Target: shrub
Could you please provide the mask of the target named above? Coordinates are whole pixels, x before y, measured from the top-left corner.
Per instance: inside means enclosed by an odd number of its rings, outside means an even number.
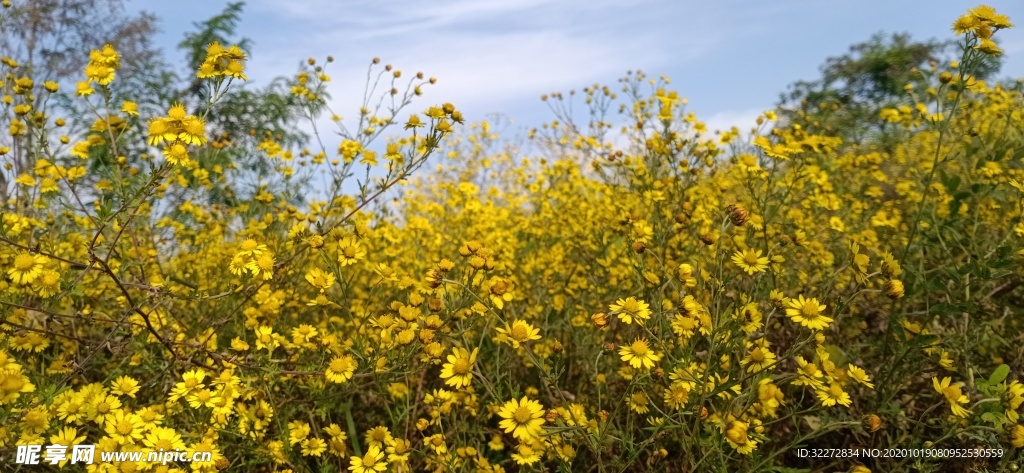
[[[204,119],[246,73],[242,49],[213,43],[197,73],[208,99],[198,110],[170,104],[166,112],[143,120],[131,101],[114,93],[120,55],[109,45],[93,52],[76,94],[96,115],[75,127],[51,116],[50,98],[61,86],[36,80],[12,58],[5,58],[5,170],[13,177],[0,225],[0,447],[11,453],[22,444],[96,444],[99,451],[182,450],[213,453],[209,461],[157,466],[141,463],[92,464],[87,471],[212,471],[557,470],[615,471],[1006,470],[1023,460],[1021,310],[1024,150],[1021,86],[987,85],[971,72],[998,51],[991,34],[1010,26],[1007,18],[982,5],[955,21],[963,52],[958,63],[917,72],[900,105],[883,109],[872,126],[886,129],[885,147],[871,140],[848,144],[804,112],[779,123],[775,111],[764,112],[752,133],[710,133],[662,79],[631,72],[620,82],[621,90],[598,86],[582,89],[591,122],[578,125],[561,93],[545,97],[559,119],[529,134],[539,156],[525,159],[511,143],[504,148],[486,121],[456,134],[463,115],[448,102],[410,115],[405,111],[431,80],[372,62],[363,106],[349,129],[338,117],[339,149],[328,151],[314,125],[327,113],[325,66],[312,59],[289,85],[311,123],[315,146],[294,152],[281,136],[256,132],[253,141],[211,130]],[[254,182],[255,193],[228,201],[211,198],[211,189],[233,189],[248,175],[225,157],[257,154],[273,165]],[[283,192],[300,176],[327,175],[326,198]],[[617,103],[627,125],[618,130],[608,117]],[[404,127],[401,136],[373,144],[396,124]],[[412,175],[434,155],[438,170]],[[60,135],[62,126],[86,130],[74,139]]]

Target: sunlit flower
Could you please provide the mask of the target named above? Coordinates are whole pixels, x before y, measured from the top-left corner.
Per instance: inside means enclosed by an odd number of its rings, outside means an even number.
[[[654,367],[657,362],[661,359],[661,355],[650,348],[646,339],[637,338],[632,344],[622,346],[619,351],[622,361],[627,362],[634,368],[642,368],[649,369]]]
[[[613,304],[609,306],[610,313],[616,316],[626,324],[632,324],[635,318],[637,322],[642,324],[644,320],[650,319],[651,313],[650,306],[645,302],[631,296],[624,299],[619,299]]]
[[[802,294],[795,299],[791,299],[786,310],[786,314],[795,322],[811,330],[822,330],[832,323],[833,319],[824,315],[822,312],[826,309],[825,305],[820,303],[816,298],[805,299]]]
[[[761,250],[753,251],[755,250],[749,249],[735,252],[730,260],[734,263],[749,275],[766,271],[770,260],[768,257],[761,257]]]
[[[469,386],[472,379],[472,369],[479,351],[479,348],[474,348],[472,352],[464,348],[458,347],[452,349],[452,354],[448,355],[447,362],[442,367],[441,378],[444,379],[446,384],[458,389],[464,386]]]
[[[525,396],[520,400],[510,400],[503,405],[497,414],[503,419],[499,423],[499,427],[504,429],[506,433],[512,433],[513,437],[524,441],[539,437],[543,431],[544,417],[544,410],[539,402],[531,400]]]

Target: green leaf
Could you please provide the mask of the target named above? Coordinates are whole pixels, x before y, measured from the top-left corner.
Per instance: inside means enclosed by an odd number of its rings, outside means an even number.
[[[931,312],[937,315],[944,316],[948,316],[952,315],[959,314],[965,311],[965,306],[962,304],[949,304],[943,303],[941,304],[937,304],[931,307]]]
[[[1000,383],[1005,380],[1008,375],[1010,371],[1009,366],[1005,364],[1001,364],[996,368],[990,376],[988,382],[990,385],[994,385]]]
[[[927,347],[935,344],[939,339],[939,335],[929,334],[925,334],[921,335],[918,335],[908,341],[907,345],[911,347]]]

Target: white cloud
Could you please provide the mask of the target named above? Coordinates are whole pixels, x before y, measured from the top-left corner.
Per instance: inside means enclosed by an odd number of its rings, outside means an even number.
[[[756,119],[767,110],[775,108],[771,106],[767,106],[760,108],[753,108],[738,110],[729,110],[718,112],[703,120],[711,133],[716,130],[723,131],[729,130],[734,126],[744,133],[756,126]],[[697,119],[702,119],[699,115]]]
[[[482,1],[465,0],[425,3],[408,0],[389,2],[335,2],[323,0],[284,2],[260,0],[253,5],[258,13],[280,17],[280,28],[260,31],[268,37],[260,39],[250,66],[250,77],[262,81],[289,69],[283,67],[309,56],[321,58],[332,53],[339,63],[331,66],[335,104],[345,111],[357,107],[365,83],[365,65],[371,57],[378,56],[409,74],[419,71],[439,79],[436,85],[425,89],[426,101],[449,101],[462,108],[472,121],[489,112],[506,111],[550,91],[581,87],[595,82],[608,83],[629,69],[641,66],[655,68],[670,61],[684,61],[706,52],[713,42],[708,36],[699,36],[684,48],[677,48],[668,40],[669,28],[635,28],[650,19],[651,13],[610,0],[591,1],[523,0]],[[622,15],[608,15],[608,7],[621,9]]]

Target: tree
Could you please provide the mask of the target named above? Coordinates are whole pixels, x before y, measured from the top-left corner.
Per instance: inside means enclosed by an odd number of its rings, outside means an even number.
[[[915,41],[907,34],[894,34],[888,37],[879,32],[868,41],[851,46],[847,54],[828,58],[821,68],[822,77],[813,81],[797,81],[780,98],[779,107],[784,118],[791,122],[820,128],[840,136],[846,141],[861,143],[870,135],[880,132],[876,125],[880,109],[906,103],[909,99],[904,88],[907,84],[914,86],[925,83],[925,74],[942,64],[955,59],[950,53],[959,49],[954,42]],[[983,80],[997,73],[1000,66],[999,59],[993,58],[985,61],[975,72],[976,78]]]
[[[147,88],[149,83],[159,82],[162,60],[159,50],[154,47],[150,39],[156,31],[156,18],[150,13],[128,14],[124,8],[125,0],[26,0],[14,4],[4,12],[6,25],[17,24],[19,28],[0,28],[0,50],[17,63],[22,75],[36,78],[34,95],[41,95],[43,81],[54,81],[66,87],[81,78],[82,71],[89,58],[89,51],[111,43],[120,53],[124,73],[119,77],[118,88]],[[24,147],[13,147],[14,151],[7,156],[10,168],[3,171],[26,169],[31,158]],[[7,172],[0,171],[0,202],[6,202],[9,183]],[[63,94],[53,101],[56,109],[66,109],[71,102],[67,94]]]
[[[262,153],[245,152],[254,148],[268,133],[283,145],[303,145],[309,138],[294,125],[303,118],[301,108],[287,86],[287,78],[277,77],[264,87],[255,88],[236,82],[225,96],[219,97],[217,107],[205,115],[210,135],[239,144],[248,140],[250,146],[232,146],[211,154],[203,161],[208,168],[219,165],[250,176],[239,176],[234,182],[259,182],[260,178],[268,174],[270,163]],[[193,23],[195,30],[186,34],[177,47],[186,52],[189,69],[184,76],[189,85],[177,91],[175,101],[183,103],[198,113],[203,113],[210,98],[210,92],[195,73],[206,58],[208,46],[214,42],[224,45],[237,45],[251,57],[253,42],[250,38],[234,38],[245,3],[234,2],[227,5],[222,12],[206,20]],[[237,190],[216,186],[209,191],[208,199],[220,203],[234,204]]]

